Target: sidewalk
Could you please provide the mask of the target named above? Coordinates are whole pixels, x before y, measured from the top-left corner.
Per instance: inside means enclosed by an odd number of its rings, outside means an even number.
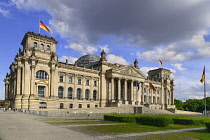
[[[34,120],[40,116],[36,116],[28,114],[21,113],[10,111],[4,112],[0,109],[0,140],[96,140],[98,139],[75,131],[73,131],[68,129],[55,126],[36,120]]]

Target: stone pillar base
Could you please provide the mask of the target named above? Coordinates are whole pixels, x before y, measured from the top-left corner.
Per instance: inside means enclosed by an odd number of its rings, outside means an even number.
[[[22,98],[21,101],[22,106],[21,109],[28,109],[29,105],[28,102],[29,104],[28,99],[29,98]]]
[[[135,105],[135,102],[133,101],[131,101],[131,105]]]
[[[122,101],[118,101],[117,105],[119,108],[122,103]]]
[[[126,105],[128,105],[128,101],[126,100],[125,100],[122,102]]]
[[[141,102],[137,101],[136,100],[136,105],[141,105]]]

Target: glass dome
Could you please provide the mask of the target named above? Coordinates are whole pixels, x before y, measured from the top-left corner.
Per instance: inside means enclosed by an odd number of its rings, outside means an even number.
[[[100,59],[100,57],[92,54],[87,54],[89,55],[85,55],[81,57],[75,62],[75,66],[84,67],[85,66],[86,67],[92,65],[90,64],[94,64],[97,63]]]

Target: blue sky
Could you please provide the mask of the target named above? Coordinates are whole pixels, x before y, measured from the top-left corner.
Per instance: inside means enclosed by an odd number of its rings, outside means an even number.
[[[39,33],[39,18],[52,31],[49,33],[40,28],[40,33],[54,38],[59,42],[57,45],[57,53],[60,62],[68,59],[70,63],[74,63],[81,55],[90,54],[100,55],[101,50],[105,49],[107,61],[111,63],[133,64],[134,60],[138,59],[140,69],[146,76],[149,69],[162,68],[170,69],[173,73],[173,78],[175,82],[175,98],[180,100],[193,99],[199,99],[203,98],[203,85],[200,81],[204,65],[206,65],[206,74],[207,96],[209,92],[210,78],[209,74],[210,70],[210,9],[210,1],[206,0],[173,0],[169,1],[165,0],[148,1],[140,0],[131,0],[133,1],[121,0],[108,1],[106,0],[90,0],[88,1],[82,0],[0,0],[0,25],[1,32],[0,37],[1,41],[0,62],[1,66],[0,73],[0,99],[4,99],[4,79],[7,72],[9,73],[9,66],[14,60],[15,55],[22,46],[20,45],[25,33],[29,31]],[[158,63],[159,59],[164,63],[161,67]]]

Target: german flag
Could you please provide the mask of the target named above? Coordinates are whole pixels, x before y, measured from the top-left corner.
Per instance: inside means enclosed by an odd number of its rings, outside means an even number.
[[[162,61],[160,59],[159,61],[159,65],[162,65]]]
[[[41,21],[40,22],[40,28],[44,29],[45,31],[50,32],[50,30],[46,27],[48,26],[44,26],[46,25]]]
[[[203,72],[200,82],[203,83],[205,78],[205,65],[203,71]]]
[[[153,90],[154,91],[156,91],[156,89],[150,82],[149,84],[149,88]]]

